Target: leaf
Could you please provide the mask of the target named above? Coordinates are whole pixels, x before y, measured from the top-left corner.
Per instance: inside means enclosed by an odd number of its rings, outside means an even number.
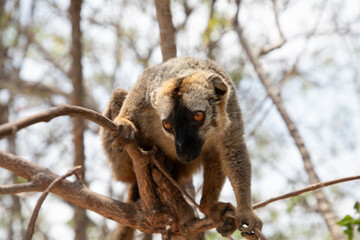
[[[354,209],[358,212],[356,213],[360,213],[360,206],[359,202],[356,202],[354,206]]]
[[[354,220],[350,215],[346,215],[344,218],[337,222],[338,225],[344,226],[348,226],[352,224]]]

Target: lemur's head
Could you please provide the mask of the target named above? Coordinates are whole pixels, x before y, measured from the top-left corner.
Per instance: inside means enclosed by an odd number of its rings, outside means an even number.
[[[229,125],[229,119],[226,112],[226,108],[229,92],[229,87],[219,75],[203,71],[194,73],[184,77],[174,78],[164,82],[161,86],[152,93],[151,101],[153,106],[159,115],[162,122],[163,129],[168,137],[174,139],[175,146],[178,159],[183,162],[190,162],[195,159],[200,155],[205,140],[210,137],[219,132],[223,132]]]

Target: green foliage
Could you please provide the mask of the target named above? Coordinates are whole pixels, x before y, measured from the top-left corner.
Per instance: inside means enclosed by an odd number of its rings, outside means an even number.
[[[356,228],[359,233],[360,231],[360,206],[359,202],[356,202],[354,206],[355,212],[355,217],[349,216],[351,215],[346,215],[344,218],[337,222],[338,225],[345,227],[344,232],[348,237],[348,240],[353,240],[354,234],[354,228]]]

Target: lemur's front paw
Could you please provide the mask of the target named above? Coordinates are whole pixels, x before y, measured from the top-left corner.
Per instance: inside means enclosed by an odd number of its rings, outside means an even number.
[[[235,213],[235,220],[237,229],[238,229],[243,233],[241,233],[244,238],[248,240],[257,240],[258,238],[254,232],[253,232],[255,227],[257,227],[260,231],[262,228],[263,224],[260,218],[254,213],[252,209],[245,210],[243,209],[237,209]]]
[[[128,144],[135,141],[137,130],[134,124],[130,121],[124,118],[122,118],[118,116],[114,120],[115,124],[117,124],[118,128],[115,134],[115,137],[113,142],[112,145],[113,148],[118,149],[118,151],[122,151],[123,148]]]
[[[235,212],[235,208],[229,203],[218,202],[212,206],[209,213],[209,217],[212,221],[214,224],[216,229],[222,236],[226,237],[231,235],[236,229],[235,221],[234,218],[226,216],[227,211],[228,212]]]

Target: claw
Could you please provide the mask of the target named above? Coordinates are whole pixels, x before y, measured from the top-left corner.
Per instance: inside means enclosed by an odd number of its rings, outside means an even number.
[[[254,213],[252,209],[245,210],[239,209],[238,208],[235,215],[235,219],[237,227],[240,230],[243,237],[248,240],[257,240],[258,238],[254,232],[254,228],[256,227],[260,229],[261,230],[263,224],[259,217]]]

